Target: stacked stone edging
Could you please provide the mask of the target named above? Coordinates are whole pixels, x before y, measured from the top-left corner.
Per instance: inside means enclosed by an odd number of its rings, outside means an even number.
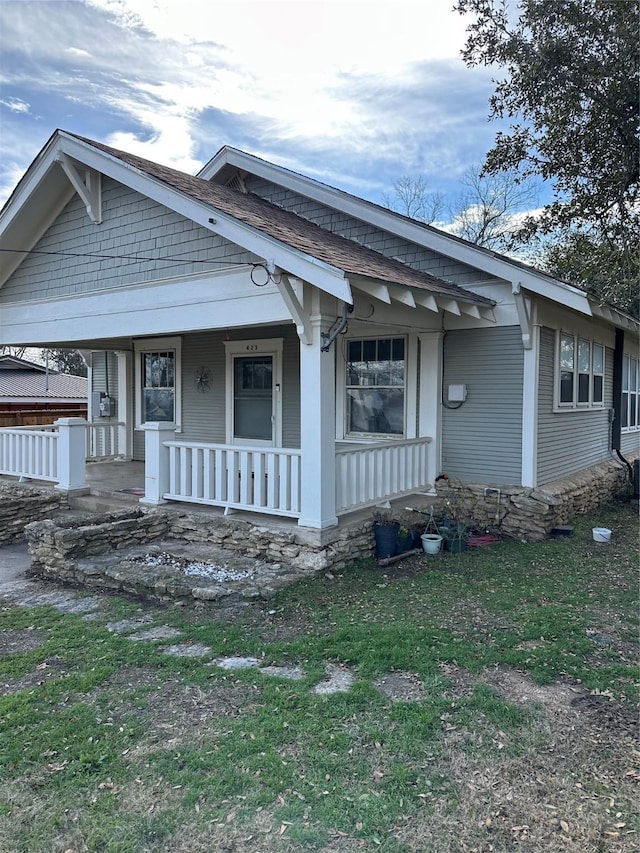
[[[442,479],[436,484],[437,498],[434,502],[434,510],[445,515],[452,513],[467,524],[482,529],[488,529],[522,541],[535,542],[544,540],[555,526],[566,524],[575,517],[594,511],[602,504],[615,500],[629,499],[631,487],[626,466],[612,460],[599,464],[570,476],[547,484],[539,488],[525,488],[499,484],[471,484]]]
[[[51,515],[69,508],[65,493],[37,489],[21,483],[0,483],[0,546],[11,544],[24,541],[25,537],[24,529],[28,524],[51,516]]]
[[[373,549],[370,521],[360,522],[336,533],[328,545],[313,545],[303,542],[295,532],[285,531],[279,532],[244,521],[157,509],[136,508],[72,519],[51,519],[28,524],[25,529],[31,560],[31,574],[79,585],[89,586],[159,598],[191,597],[206,601],[224,599],[232,585],[224,592],[219,585],[185,581],[182,577],[171,578],[164,569],[159,573],[150,568],[132,565],[131,555],[161,542],[166,550],[179,554],[198,546],[201,560],[221,552],[237,554],[238,562],[250,560],[261,563],[260,579],[240,586],[244,598],[267,597],[277,589],[297,579],[331,569],[336,570],[358,558],[371,556]]]

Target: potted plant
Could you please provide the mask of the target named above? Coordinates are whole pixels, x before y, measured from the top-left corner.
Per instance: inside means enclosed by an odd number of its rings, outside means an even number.
[[[461,518],[455,495],[447,499],[445,506],[445,517],[440,525],[440,530],[442,534],[444,550],[454,553],[460,553],[466,549],[466,545],[468,530],[467,526]]]
[[[375,509],[373,515],[373,527],[375,543],[376,555],[379,559],[385,559],[394,556],[397,552],[397,548],[398,532],[400,528],[400,524],[393,516],[390,510],[382,509]]]

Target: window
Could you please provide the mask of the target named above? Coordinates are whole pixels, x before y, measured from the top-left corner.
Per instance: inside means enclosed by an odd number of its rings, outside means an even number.
[[[628,355],[623,355],[622,381],[621,422],[622,429],[633,430],[640,428],[640,383],[639,364],[638,359]]]
[[[347,348],[346,398],[346,433],[352,435],[380,435],[403,436],[405,419],[405,338],[392,338],[349,340]]]
[[[602,345],[569,334],[561,333],[558,337],[558,367],[557,392],[558,408],[563,409],[579,409],[593,407],[602,407],[604,403],[604,369],[605,353]]]
[[[179,429],[180,421],[180,338],[164,338],[136,342],[136,426],[149,422],[173,422]]]

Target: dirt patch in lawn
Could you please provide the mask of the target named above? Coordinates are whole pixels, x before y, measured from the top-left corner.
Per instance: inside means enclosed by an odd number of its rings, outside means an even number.
[[[452,683],[451,697],[471,696],[475,684],[490,685],[500,697],[532,713],[531,725],[518,728],[517,733],[506,733],[479,716],[470,732],[457,728],[444,734],[445,750],[434,769],[455,781],[455,790],[449,798],[424,793],[425,815],[394,835],[412,850],[436,849],[441,853],[482,853],[520,848],[535,853],[564,849],[581,853],[632,853],[639,845],[634,823],[637,818],[637,784],[640,779],[637,746],[637,718],[634,710],[604,695],[587,692],[581,685],[560,682],[542,686],[534,684],[526,675],[501,666],[475,676],[448,664],[445,673]]]
[[[43,661],[32,670],[19,677],[0,676],[0,695],[7,696],[12,695],[24,690],[33,690],[42,686],[48,682],[60,678],[64,678],[70,674],[64,667],[60,658],[54,656]]]
[[[40,630],[33,628],[18,630],[11,629],[3,630],[0,634],[0,657],[6,657],[11,654],[28,652],[40,647],[45,642],[47,635],[45,631]]]
[[[186,742],[192,746],[210,739],[225,729],[225,721],[253,712],[261,703],[260,689],[230,677],[202,686],[185,683],[180,677],[171,677],[151,667],[126,667],[86,698],[101,709],[106,722],[121,725],[128,720],[143,723],[145,735],[128,754],[129,759],[149,752],[173,748]]]

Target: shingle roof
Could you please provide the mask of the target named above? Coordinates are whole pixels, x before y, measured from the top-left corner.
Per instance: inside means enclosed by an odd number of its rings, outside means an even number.
[[[283,209],[253,194],[246,194],[170,168],[74,134],[70,134],[81,141],[122,161],[184,194],[238,220],[297,250],[344,271],[348,275],[353,275],[393,284],[403,285],[481,305],[494,305],[493,301],[425,272],[413,269],[398,261],[332,232],[292,212]]]

